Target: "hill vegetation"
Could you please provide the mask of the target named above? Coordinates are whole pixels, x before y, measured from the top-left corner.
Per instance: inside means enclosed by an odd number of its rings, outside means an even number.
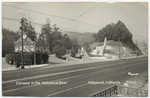
[[[80,46],[85,46],[85,44],[94,42],[94,40],[95,40],[93,36],[94,36],[94,33],[90,32],[81,33],[79,32],[65,31],[61,33],[63,34],[67,34],[68,36],[71,40],[76,39],[78,42]]]
[[[56,57],[60,58],[70,50],[73,55],[71,56],[74,56],[77,52],[80,47],[80,46],[76,40],[75,39],[73,40],[70,39],[67,34],[62,34],[62,32],[60,32],[59,28],[55,26],[53,27],[51,26],[49,22],[47,22],[41,29],[41,34],[38,36],[44,35],[42,34],[46,35],[46,40],[48,45],[49,53],[50,54],[56,54]],[[20,37],[20,36],[19,32],[15,32],[11,31],[8,29],[3,28],[2,31],[3,40],[2,41],[3,43],[2,48],[3,58],[6,54],[10,53],[14,53],[15,51],[15,43]],[[25,25],[21,25],[20,29],[25,32],[26,32],[26,34],[32,41],[36,41],[37,39],[36,33],[34,29],[30,23],[30,22],[27,21],[27,19],[23,18],[20,23],[24,24]]]
[[[133,43],[132,36],[131,32],[127,29],[124,23],[119,20],[116,24],[114,23],[109,24],[100,30],[96,33],[88,32],[83,33],[77,32],[66,31],[60,32],[59,28],[56,27],[52,28],[49,23],[45,24],[41,29],[41,34],[45,34],[47,35],[47,39],[49,46],[50,53],[57,53],[58,55],[60,54],[59,58],[68,51],[70,51],[72,52],[72,56],[76,55],[75,54],[82,45],[85,49],[88,49],[91,43],[95,42],[95,43],[99,42],[97,43],[103,42],[105,37],[108,39],[106,40],[112,40],[117,42],[120,41],[127,47],[128,47],[134,51],[134,52],[137,51],[140,56],[142,53],[140,49]],[[12,53],[14,53],[14,45],[15,41],[17,41],[20,36],[19,32],[14,32],[9,30],[3,27],[2,32],[3,37],[2,42],[2,55],[4,58],[5,54]],[[31,40],[34,40],[38,37],[34,36],[37,34],[36,33],[34,30],[34,29],[30,23],[26,28],[27,28],[27,36],[31,38]],[[63,50],[63,54],[62,52],[61,50]]]
[[[6,56],[4,55],[10,53],[14,53],[15,50],[14,45],[15,43],[19,38],[20,37],[19,32],[17,32],[11,31],[5,28],[2,28],[2,57]]]
[[[139,55],[142,55],[142,53],[140,49],[133,43],[132,37],[133,37],[131,33],[126,27],[124,23],[119,20],[116,24],[114,23],[109,24],[100,30],[95,34],[94,35],[95,40],[96,42],[100,42],[104,41],[105,36],[107,39],[107,40],[120,41],[126,45],[134,51],[134,52],[137,51]]]

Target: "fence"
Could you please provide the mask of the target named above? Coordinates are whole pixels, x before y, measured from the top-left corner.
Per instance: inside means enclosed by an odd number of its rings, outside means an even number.
[[[148,96],[148,90],[146,90],[134,88],[121,86],[115,86],[117,85],[114,86],[107,89],[97,93],[91,96],[92,97],[105,97],[116,96],[120,95],[126,97],[124,96],[133,97],[144,97]]]
[[[117,95],[117,86],[116,85],[112,87],[100,92],[93,95],[91,96],[94,97],[105,97],[103,96],[107,97],[110,96]]]

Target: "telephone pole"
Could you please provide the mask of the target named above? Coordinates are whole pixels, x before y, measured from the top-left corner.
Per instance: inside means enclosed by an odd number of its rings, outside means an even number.
[[[24,22],[23,24],[24,20],[25,19],[21,18],[21,23],[20,21],[21,25],[21,29],[20,27],[21,31],[21,43],[22,47],[21,54],[21,69],[24,69],[24,61],[23,58],[24,60],[23,49],[23,31],[24,27],[23,29],[24,25]]]
[[[135,51],[137,58],[138,56],[138,51],[137,50]],[[135,45],[138,47],[137,41],[135,41]]]
[[[143,41],[144,47],[144,55],[146,55],[146,50],[147,52],[146,48],[146,44],[145,40]]]
[[[36,65],[36,41],[34,41],[34,65]]]
[[[120,38],[118,38],[118,45],[119,49],[118,53],[119,61],[121,58],[120,47]]]
[[[24,33],[26,29],[25,24],[26,26],[27,20],[25,18],[21,18],[21,23],[20,21],[21,25],[20,29],[21,31],[21,43],[22,47],[21,54],[21,69],[24,69],[24,53],[23,52],[24,48],[23,37],[23,33]]]

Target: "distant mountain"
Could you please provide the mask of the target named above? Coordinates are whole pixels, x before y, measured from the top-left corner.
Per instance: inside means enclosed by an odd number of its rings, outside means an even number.
[[[63,31],[62,34],[67,34],[68,35],[70,39],[77,39],[77,40],[82,47],[84,43],[89,43],[94,42],[94,36],[93,38],[94,34],[95,33],[89,32],[82,33],[78,32],[66,31]]]

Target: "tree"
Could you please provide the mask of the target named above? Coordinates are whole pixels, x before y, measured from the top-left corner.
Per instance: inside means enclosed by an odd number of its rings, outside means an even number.
[[[61,58],[62,58],[63,55],[66,54],[66,47],[65,46],[57,45],[53,48],[53,51],[56,55],[56,57]]]
[[[19,38],[20,36],[18,32],[10,31],[9,29],[3,28],[2,29],[2,57],[6,57],[4,56],[9,53],[14,53],[15,51],[15,43]]]
[[[67,49],[68,51],[72,49],[75,51],[77,51],[79,46],[79,45],[77,41],[73,42],[75,41],[72,42],[68,36],[67,35],[67,34],[62,35],[62,33],[61,33],[59,28],[55,26],[57,25],[54,24],[52,29],[50,26],[50,23],[49,22],[43,26],[42,29],[42,34],[46,34],[47,37],[47,41],[49,45],[49,49],[51,53],[55,53],[57,57],[58,55],[59,59],[62,55],[64,55],[65,52],[66,54]],[[62,51],[63,51],[62,53],[58,48],[57,50],[58,46]],[[77,45],[77,49],[76,47]]]
[[[51,36],[52,41],[51,45],[52,43],[52,47],[55,47],[57,45],[61,45],[62,47],[63,43],[62,38],[63,40],[61,32],[60,33],[59,28],[54,25],[54,28],[53,28]]]
[[[129,31],[123,22],[119,20],[116,24],[112,23],[113,24],[109,24],[97,32],[98,33],[94,35],[95,40],[96,42],[100,42],[104,41],[105,36],[108,40],[120,41],[127,45],[129,47],[134,51],[138,51],[138,54],[142,54],[142,53],[137,46],[133,43],[132,36],[131,32]]]
[[[67,35],[66,33],[65,35],[63,35],[62,39],[63,37],[63,43],[67,50],[70,50],[72,46],[71,40],[70,39]]]
[[[34,29],[31,24],[32,23],[29,23],[27,29],[27,36],[33,41],[35,41],[37,37],[36,38],[36,33]]]
[[[42,34],[45,34],[46,35],[46,39],[48,46],[50,52],[54,51],[53,50],[52,42],[53,44],[52,33],[51,35],[52,31],[52,28],[51,28],[49,20],[47,20],[47,23],[43,26],[41,30]]]
[[[124,43],[131,42],[132,42],[132,36],[131,32],[127,29],[124,23],[119,20],[116,24],[113,23],[109,24],[100,30],[99,30],[97,34],[94,35],[95,41],[102,42],[103,41],[105,37],[109,40],[119,41],[117,40],[120,39],[122,40],[120,41]]]
[[[119,20],[118,22],[114,27],[114,32],[112,40],[113,38],[113,40],[118,41],[118,39],[122,39],[120,40],[124,43],[132,42],[132,36],[131,32],[127,29],[124,23]]]
[[[73,39],[72,42],[71,55],[72,57],[76,57],[75,56],[78,51],[80,47],[80,45],[79,45],[77,40],[75,39]]]
[[[20,28],[23,32],[25,34],[33,41],[36,41],[34,40],[38,37],[36,37],[36,33],[34,29],[31,24],[31,22],[27,22],[29,21],[25,18],[22,18],[20,23],[22,24]],[[21,33],[21,32],[20,31],[20,33]]]

